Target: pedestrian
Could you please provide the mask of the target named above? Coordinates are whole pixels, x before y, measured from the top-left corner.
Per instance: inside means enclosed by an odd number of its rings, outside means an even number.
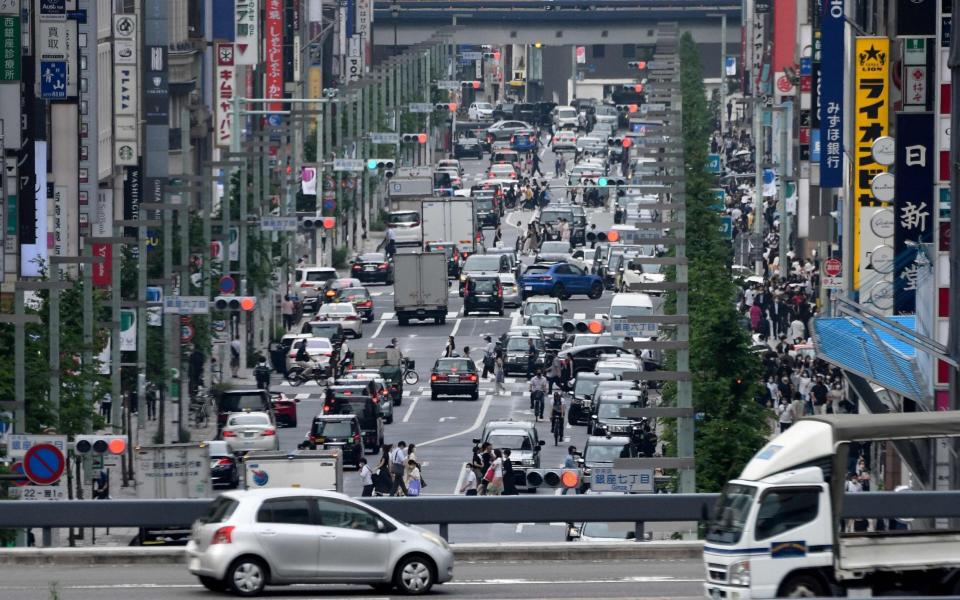
[[[465,463],[463,482],[459,490],[459,492],[467,496],[477,496],[477,478],[472,463]]]
[[[406,462],[406,468],[409,469],[409,477],[405,494],[406,496],[415,497],[420,495],[422,486],[421,475],[418,463],[414,460],[411,459]]]
[[[492,446],[489,442],[485,442],[481,447],[481,473],[480,477],[481,481],[479,485],[478,495],[487,495],[487,489],[493,477],[493,471],[491,467],[494,457]]]
[[[547,373],[548,389],[547,393],[552,395],[554,385],[560,386],[561,374],[563,366],[563,361],[558,355],[554,355],[551,362]]]
[[[230,343],[230,365],[233,378],[239,378],[238,374],[240,366],[240,361],[241,343],[239,339],[233,339]]]
[[[502,241],[502,233],[501,224],[498,222],[495,229],[494,239],[493,242],[495,247],[500,245]]]
[[[494,457],[489,470],[492,471],[492,476],[489,481],[487,488],[487,495],[500,495],[504,492],[503,473],[503,454],[500,449],[496,449],[492,452]]]
[[[385,443],[376,470],[375,486],[376,496],[390,495],[393,485],[393,481],[390,456],[392,449],[392,445]]]
[[[781,397],[776,409],[779,426],[779,431],[782,433],[786,431],[792,425],[794,418],[792,404],[788,403],[786,398]]]
[[[527,356],[526,375],[529,379],[533,373],[534,373],[538,356],[538,350],[535,345],[533,338],[529,338],[528,341]]]
[[[100,402],[100,414],[107,424],[111,424],[112,420],[112,396],[110,392],[106,392],[103,396]]]
[[[823,414],[826,406],[829,390],[824,383],[822,376],[817,376],[815,384],[810,389],[810,394],[815,411],[818,414]]]
[[[577,452],[576,446],[572,445],[568,447],[568,453],[564,460],[563,467],[565,469],[577,469],[577,460],[576,456]],[[565,487],[561,495],[566,495],[570,488]],[[579,494],[580,492],[578,488],[574,488],[574,493]]]
[[[759,332],[759,326],[763,312],[760,305],[759,301],[755,300],[749,311],[751,327],[752,331],[756,333]]]
[[[546,379],[538,368],[535,375],[530,381],[529,385],[530,397],[530,406],[534,413],[536,419],[542,419],[543,415],[545,399],[545,394],[547,393],[548,383]]]
[[[295,317],[295,305],[289,295],[285,295],[283,300],[281,302],[281,310],[284,327],[289,332],[294,325]]]
[[[410,443],[407,448],[406,453],[407,465],[404,472],[404,482],[409,486],[409,482],[411,478],[411,469],[409,465],[411,461],[415,463],[419,469],[420,466],[415,453],[416,448],[415,444]],[[422,472],[421,474],[421,484],[422,482]]]
[[[393,450],[390,455],[390,463],[391,473],[393,480],[393,485],[390,492],[392,496],[406,495],[407,491],[404,480],[406,457],[406,443],[401,440]]]
[[[443,352],[443,357],[447,358],[457,356],[455,351],[456,349],[454,336],[450,335],[452,336],[448,336],[448,340]]]
[[[796,315],[790,325],[790,340],[794,341],[794,343],[803,343],[806,339],[806,328],[802,320]]]
[[[555,161],[555,178],[559,178],[561,176],[562,162],[562,157],[558,154]]]
[[[503,490],[502,495],[518,495],[516,487],[515,477],[513,468],[513,464],[510,458],[511,454],[511,450],[508,448],[502,449],[503,459]]]
[[[495,393],[502,396],[505,392],[505,375],[503,359],[503,355],[497,355],[494,360]]]
[[[396,249],[396,232],[392,227],[388,227],[385,235],[384,242],[382,246],[388,259],[394,256]]]
[[[555,446],[559,446],[559,441],[563,440],[564,428],[564,409],[560,392],[555,392],[553,396],[553,402],[551,410],[551,432],[554,438]]]
[[[198,388],[202,382],[205,358],[203,353],[195,344],[188,358],[188,382],[189,386],[188,390],[191,398],[196,396]],[[232,356],[233,346],[231,343],[231,358]],[[239,351],[239,343],[236,351]]]
[[[531,176],[535,173],[543,177],[543,174],[540,168],[540,156],[538,152],[534,149],[531,153],[532,157],[532,168],[530,172]]]
[[[269,391],[269,383],[271,371],[270,367],[267,365],[265,357],[258,355],[258,362],[254,370],[254,375],[256,382],[257,388]]]
[[[359,474],[361,481],[362,489],[361,497],[372,497],[374,488],[373,473],[367,463],[366,458],[360,458],[358,462],[360,466]]]

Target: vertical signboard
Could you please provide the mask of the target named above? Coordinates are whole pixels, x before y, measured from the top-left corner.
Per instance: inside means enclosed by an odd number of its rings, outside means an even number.
[[[234,12],[235,22],[234,38],[236,45],[235,65],[257,65],[259,61],[259,51],[260,29],[259,10],[260,0],[236,0]]]
[[[852,208],[853,232],[853,251],[852,290],[860,290],[865,269],[869,267],[870,259],[869,254],[874,246],[865,239],[871,235],[870,221],[874,214],[889,203],[877,200],[871,188],[872,178],[888,169],[875,161],[872,155],[872,144],[877,138],[887,135],[889,108],[889,39],[880,37],[857,37],[855,44],[854,63],[855,67],[854,98],[855,103],[853,163],[854,163]]]
[[[897,0],[896,19],[896,36],[935,36],[937,32],[937,4],[940,0]]]
[[[139,219],[141,196],[142,192],[141,185],[141,171],[139,166],[125,167],[125,176],[123,186],[123,220],[135,220]],[[131,227],[127,227],[124,234],[125,236],[138,237],[138,229]],[[131,246],[135,255],[138,251],[138,246]]]
[[[139,137],[138,114],[139,110],[138,61],[139,51],[137,41],[138,28],[136,15],[128,14],[114,15],[113,25],[114,39],[113,53],[114,73],[114,161],[117,166],[132,166],[137,164],[139,153]]]
[[[21,24],[19,15],[6,15],[0,15],[0,82],[8,82],[19,81],[21,76],[21,65],[20,61],[21,47]]]
[[[24,171],[29,172],[30,166],[21,163],[21,184],[20,193],[21,205],[20,238],[21,242],[20,255],[21,262],[20,269],[21,277],[36,277],[41,275],[40,262],[47,262],[47,142],[43,140],[24,140],[33,147],[30,156],[33,162],[33,174],[24,176]],[[24,203],[24,195],[30,195],[29,203]],[[30,187],[24,189],[25,184]]]
[[[232,137],[233,101],[236,90],[235,85],[235,61],[236,55],[234,45],[229,43],[217,43],[216,48],[216,59],[217,63],[215,91],[216,95],[215,117],[216,121],[216,145],[223,147],[229,147]]]
[[[935,218],[934,179],[935,148],[934,135],[934,114],[927,112],[901,112],[896,114],[896,157],[894,243],[895,259],[894,274],[894,314],[907,314],[916,312],[917,276],[926,268],[921,257],[925,255],[918,245],[932,243]]]
[[[144,79],[144,117],[147,125],[168,125],[169,109],[169,100],[167,62],[167,50],[165,46],[152,45],[145,47],[146,61],[146,67]]]
[[[94,237],[111,237],[113,233],[113,190],[109,188],[102,188],[98,190],[92,215],[91,232]],[[112,282],[112,244],[94,243],[91,248],[93,256],[104,257],[102,262],[93,264],[92,271],[93,284],[100,287],[109,286]]]
[[[819,113],[820,127],[820,188],[840,188],[843,184],[843,99],[844,71],[842,59],[822,61],[820,71]],[[824,12],[822,16],[822,56],[839,57],[844,56],[844,2],[840,0],[824,1]]]
[[[360,39],[360,49],[362,70],[366,72],[371,62],[371,48],[372,26],[373,11],[372,0],[356,0],[356,34]]]
[[[283,0],[266,0],[265,31],[266,38],[265,55],[266,62],[265,83],[265,98],[283,98]],[[268,110],[277,111],[282,110],[282,105],[278,102],[268,104]]]

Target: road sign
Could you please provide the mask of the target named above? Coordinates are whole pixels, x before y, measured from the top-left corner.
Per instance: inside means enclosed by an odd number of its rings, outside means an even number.
[[[732,239],[733,230],[732,217],[728,215],[722,215],[720,218],[720,224],[721,222],[720,231],[722,236],[726,239]]]
[[[409,112],[414,113],[431,113],[434,109],[434,105],[431,103],[410,103],[408,109]]]
[[[38,444],[30,447],[26,452],[23,459],[23,465],[24,473],[30,481],[38,485],[49,485],[59,480],[64,471],[65,461],[63,453],[55,446],[51,444]]]
[[[275,127],[279,127],[282,122],[280,114],[270,114],[267,119],[269,125]]]
[[[460,88],[460,82],[453,80],[438,80],[437,85],[438,89],[447,90],[455,90]]]
[[[11,474],[24,475],[23,467],[23,463],[20,461],[16,461],[11,464],[10,469]],[[15,481],[12,483],[16,486],[23,486],[28,485],[29,481],[25,479],[21,481]]]
[[[65,60],[45,60],[40,62],[40,87],[42,99],[65,99],[67,96],[67,64]]]
[[[829,277],[836,277],[840,275],[842,271],[842,264],[840,260],[836,258],[830,258],[824,261],[824,273]]]
[[[654,475],[652,469],[615,469],[611,467],[596,467],[592,469],[590,487],[591,491],[596,492],[602,491],[628,493],[652,493],[654,489]]]
[[[262,231],[286,231],[290,232],[297,231],[298,227],[298,222],[297,217],[289,216],[279,217],[281,216],[267,216],[261,218],[260,226]]]
[[[32,446],[40,444],[49,444],[59,449],[61,453],[65,453],[67,449],[67,437],[63,435],[10,434],[8,439],[7,448],[7,456],[12,460],[22,460],[27,452]]]
[[[189,324],[181,325],[181,331],[180,338],[182,343],[187,343],[191,341],[194,337],[195,333],[195,328]]]
[[[372,143],[377,144],[394,144],[399,143],[399,133],[383,132],[370,132],[369,137]]]
[[[721,173],[721,158],[719,154],[708,154],[706,170],[710,173]]]
[[[62,485],[41,486],[27,485],[10,488],[9,493],[11,498],[23,501],[63,501],[68,500],[66,486]]]
[[[340,172],[363,172],[365,165],[365,161],[361,159],[357,159],[335,158],[334,163],[333,170]]]
[[[826,289],[831,290],[842,290],[844,287],[844,282],[842,277],[823,277],[821,281],[822,286]]]
[[[184,314],[188,315],[193,314],[203,315],[209,313],[209,298],[200,296],[166,296],[163,300],[164,304],[163,309],[163,313]]]
[[[233,293],[236,289],[236,282],[232,276],[229,275],[221,277],[219,284],[219,289],[222,294],[229,294]]]
[[[483,56],[482,52],[470,51],[460,53],[459,57],[463,60],[482,60]]]

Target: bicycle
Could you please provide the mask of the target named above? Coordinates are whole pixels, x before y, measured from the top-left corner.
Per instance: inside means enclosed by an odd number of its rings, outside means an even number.
[[[403,371],[402,377],[404,382],[409,385],[415,385],[419,380],[419,375],[413,368],[412,361],[408,361],[407,359],[403,359],[402,367]]]
[[[193,415],[193,419],[195,427],[200,428],[205,428],[209,422],[208,404],[212,401],[209,395],[204,392],[200,392],[195,400],[191,402],[190,411]]]
[[[309,368],[299,364],[290,368],[287,373],[286,378],[290,385],[296,387],[310,381],[314,381],[319,385],[323,385],[326,380],[326,376],[325,369],[319,365],[312,365]]]
[[[544,407],[544,393],[538,390],[531,392],[532,396],[535,420],[535,421],[539,421],[543,417]]]

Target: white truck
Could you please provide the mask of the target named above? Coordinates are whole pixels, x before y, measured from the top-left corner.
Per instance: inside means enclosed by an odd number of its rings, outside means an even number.
[[[136,498],[141,499],[164,499],[209,498],[212,494],[209,450],[204,442],[192,443],[139,446],[134,449],[134,467]]]
[[[447,258],[443,252],[431,252],[429,253],[402,253],[394,256],[394,308],[399,324],[404,327],[412,319],[424,320],[432,318],[436,324],[444,324],[448,311],[448,299]]]
[[[287,452],[277,452],[257,451],[248,453],[243,459],[246,488],[252,489],[288,487],[317,489],[343,492],[343,477],[342,452],[338,450],[295,450]]]
[[[477,229],[476,218],[474,210],[474,199],[456,197],[442,200],[424,200],[422,204],[422,216],[423,222],[422,229],[424,246],[429,242],[455,242],[462,256],[471,255],[477,251],[476,233]]]
[[[706,568],[705,597],[732,600],[759,598],[846,595],[960,595],[960,530],[923,529],[909,519],[882,519],[874,531],[844,531],[842,515],[850,444],[869,441],[894,440],[901,445],[913,440],[960,437],[960,411],[913,413],[825,415],[801,419],[761,449],[745,467],[740,477],[726,484],[705,534],[704,559]]]

